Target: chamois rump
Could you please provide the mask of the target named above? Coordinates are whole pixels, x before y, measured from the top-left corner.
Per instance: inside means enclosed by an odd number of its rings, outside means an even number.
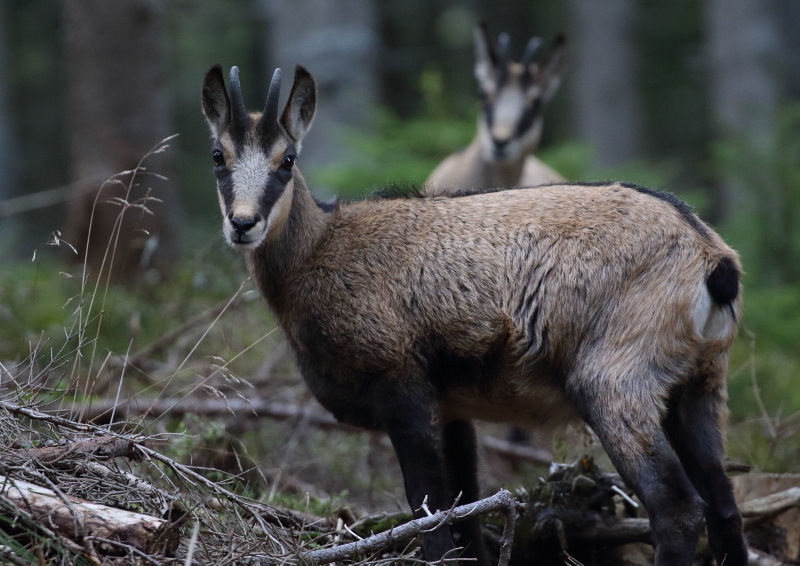
[[[251,274],[286,335],[305,381],[321,404],[343,422],[388,432],[400,462],[409,505],[418,515],[425,496],[431,509],[447,509],[460,491],[463,503],[479,499],[473,418],[528,424],[583,419],[597,434],[615,466],[649,511],[658,566],[691,564],[704,513],[716,562],[736,566],[748,563],[740,517],[722,464],[728,351],[736,332],[740,305],[738,256],[682,203],[670,195],[619,184],[549,186],[452,197],[393,198],[329,204],[314,200],[295,162],[315,111],[315,84],[310,74],[298,65],[287,104],[279,118],[280,69],[273,76],[263,114],[246,113],[236,67],[231,70],[229,96],[219,64],[208,71],[202,89],[202,106],[213,136],[212,155],[226,240],[243,252]],[[427,559],[437,560],[453,549],[456,534],[464,555],[488,564],[477,518],[426,534],[422,542]]]
[[[445,158],[428,177],[421,191],[428,196],[439,196],[461,194],[473,190],[494,187],[519,187],[564,182],[564,178],[530,153],[537,147],[542,134],[544,109],[558,90],[566,43],[565,35],[558,35],[544,54],[537,57],[541,42],[538,36],[530,39],[519,62],[511,61],[509,57],[509,36],[503,32],[496,43],[489,36],[486,25],[482,24],[474,29],[475,62],[474,71],[481,99],[481,107],[476,135],[468,147]]]

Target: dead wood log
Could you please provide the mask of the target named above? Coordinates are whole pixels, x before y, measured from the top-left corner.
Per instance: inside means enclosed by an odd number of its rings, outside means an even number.
[[[79,458],[84,460],[88,457],[103,460],[120,457],[136,460],[141,459],[141,455],[135,448],[135,441],[131,439],[126,439],[108,435],[104,435],[80,440],[64,444],[26,449],[13,449],[0,453],[0,462],[12,466],[21,465],[33,459],[46,464],[57,464],[63,460]]]
[[[146,554],[158,553],[168,555],[173,554],[178,545],[179,539],[177,531],[169,521],[143,514],[123,510],[86,501],[76,497],[61,495],[50,489],[0,475],[0,495],[38,522],[57,533],[78,543],[87,537],[112,540],[134,548]],[[95,544],[95,549],[111,554],[120,549],[101,544]]]
[[[350,543],[334,547],[306,552],[300,555],[301,560],[309,564],[324,564],[350,558],[356,555],[368,555],[392,546],[407,542],[422,533],[441,528],[464,519],[493,512],[503,512],[506,517],[506,525],[502,540],[499,566],[506,565],[510,556],[511,544],[518,514],[523,504],[519,503],[509,491],[501,490],[493,496],[471,503],[435,513],[429,516],[414,520],[384,532]]]
[[[783,562],[764,552],[749,548],[748,551],[748,566],[780,566]]]
[[[783,491],[755,499],[739,504],[739,509],[743,518],[748,519],[762,519],[776,515],[794,507],[800,506],[800,487],[794,487]]]

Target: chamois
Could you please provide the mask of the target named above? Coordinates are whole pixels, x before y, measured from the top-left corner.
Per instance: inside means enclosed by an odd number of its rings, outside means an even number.
[[[509,36],[504,33],[500,35],[496,45],[489,36],[486,25],[482,24],[474,29],[475,59],[474,72],[482,102],[482,110],[479,116],[476,136],[467,148],[449,156],[436,167],[426,180],[422,190],[427,196],[439,196],[492,187],[519,187],[565,182],[561,175],[530,154],[538,144],[542,133],[544,108],[558,90],[566,40],[564,35],[557,36],[543,56],[535,58],[541,42],[538,37],[531,38],[519,63],[509,60]]]
[[[298,65],[286,107],[278,118],[280,69],[273,76],[263,114],[246,113],[237,68],[231,69],[229,98],[219,64],[208,71],[202,89],[202,106],[213,136],[212,155],[226,240],[243,253],[250,273],[286,335],[307,385],[321,404],[342,422],[387,432],[397,454],[409,504],[417,515],[426,495],[430,509],[447,509],[460,491],[462,504],[479,499],[473,418],[528,424],[583,419],[597,434],[615,466],[649,511],[658,566],[691,564],[704,512],[716,562],[739,566],[748,563],[740,519],[722,463],[728,351],[736,333],[740,305],[738,256],[685,205],[670,195],[621,184],[557,185],[448,197],[391,198],[329,204],[314,200],[295,162],[315,111],[315,83],[308,71]],[[453,549],[456,533],[464,555],[488,564],[477,518],[423,535],[423,548],[428,560],[437,560]]]

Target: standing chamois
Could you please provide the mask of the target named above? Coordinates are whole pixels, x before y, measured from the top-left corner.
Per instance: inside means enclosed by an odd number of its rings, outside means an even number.
[[[557,36],[545,54],[535,59],[541,41],[537,36],[530,40],[519,63],[509,60],[509,36],[503,32],[495,46],[484,24],[474,30],[475,54],[474,74],[478,84],[482,105],[476,136],[467,148],[449,156],[437,166],[424,183],[423,193],[428,196],[442,196],[495,187],[523,187],[563,182],[565,178],[529,153],[539,144],[542,133],[544,108],[558,90],[566,40],[563,35]]]
[[[740,306],[738,257],[687,206],[670,195],[618,184],[547,186],[446,198],[424,197],[365,200],[348,204],[322,204],[313,198],[295,162],[315,111],[315,84],[310,74],[298,65],[288,103],[279,118],[280,70],[273,75],[263,115],[246,113],[236,67],[230,74],[230,98],[219,65],[207,72],[202,91],[203,109],[214,138],[212,153],[226,240],[244,253],[247,266],[293,349],[302,375],[319,402],[343,422],[388,432],[400,462],[409,504],[418,516],[425,496],[431,509],[449,508],[460,491],[462,504],[479,499],[473,418],[528,424],[583,419],[597,434],[618,471],[648,509],[658,565],[691,565],[704,513],[717,564],[744,566],[748,560],[741,522],[722,463],[728,351],[736,333]],[[454,548],[454,533],[467,556],[488,564],[477,518],[423,535],[425,557],[436,561]]]

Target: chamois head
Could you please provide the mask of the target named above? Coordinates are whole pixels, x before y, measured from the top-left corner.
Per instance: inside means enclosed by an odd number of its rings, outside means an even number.
[[[560,85],[560,76],[566,39],[563,34],[559,34],[543,56],[535,58],[541,41],[537,36],[529,40],[521,60],[517,63],[509,60],[509,36],[505,33],[501,34],[496,43],[489,37],[486,24],[476,27],[474,34],[475,54],[474,74],[477,80],[482,101],[482,114],[479,121],[479,133],[483,155],[487,161],[507,162],[518,160],[538,143],[542,129],[542,115],[544,107],[552,98]]]
[[[316,96],[314,82],[309,72],[301,66],[296,66],[294,82],[289,99],[282,114],[278,117],[281,71],[276,68],[269,89],[263,114],[248,114],[244,105],[237,66],[232,68],[230,74],[230,96],[225,86],[221,65],[215,65],[206,73],[202,91],[203,110],[213,136],[212,156],[217,183],[219,201],[223,215],[223,230],[226,238],[233,247],[254,249],[267,239],[279,233],[287,219],[292,202],[294,189],[294,178],[300,174],[294,168],[294,162],[300,151],[302,140],[309,128],[314,114]]]

